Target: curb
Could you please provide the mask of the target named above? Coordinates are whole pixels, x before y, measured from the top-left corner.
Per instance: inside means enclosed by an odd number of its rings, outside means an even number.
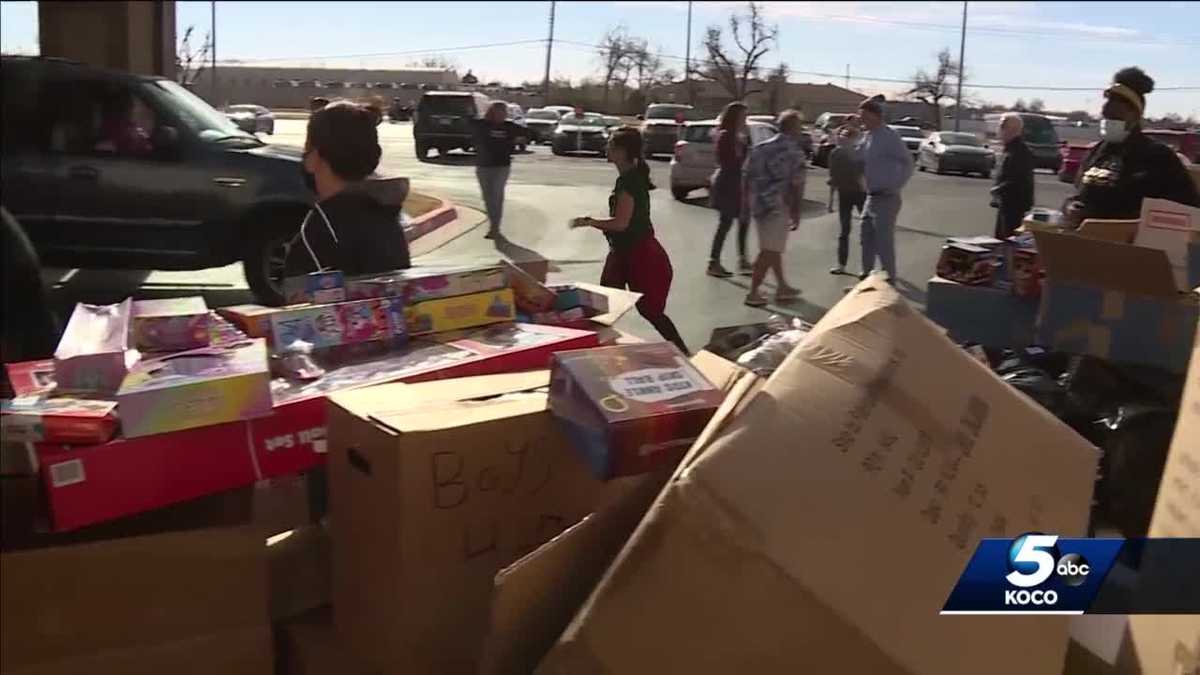
[[[458,215],[456,206],[447,200],[438,198],[440,203],[437,207],[411,220],[405,230],[406,238],[410,243],[457,219]]]

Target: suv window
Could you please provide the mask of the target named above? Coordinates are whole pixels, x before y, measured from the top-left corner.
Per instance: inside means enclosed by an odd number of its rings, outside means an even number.
[[[715,137],[716,125],[689,125],[684,128],[682,134],[682,140],[692,143],[713,143]]]
[[[647,119],[669,119],[674,120],[681,114],[685,120],[693,117],[693,108],[683,105],[655,104],[648,107],[644,117]]]
[[[474,98],[467,96],[427,96],[422,98],[420,105],[422,113],[429,114],[456,115],[474,117],[476,114]]]
[[[148,85],[146,91],[151,94],[176,116],[180,122],[201,138],[214,141],[234,138],[247,141],[255,145],[264,145],[256,137],[239,129],[226,115],[214,109],[205,101],[181,85],[169,80],[155,80],[152,84]]]
[[[153,136],[158,124],[158,116],[146,99],[121,84],[98,80],[86,81],[52,80],[45,84],[39,102],[43,120],[48,129],[47,150],[52,153],[74,155],[111,155],[129,157],[147,157],[154,154]]]

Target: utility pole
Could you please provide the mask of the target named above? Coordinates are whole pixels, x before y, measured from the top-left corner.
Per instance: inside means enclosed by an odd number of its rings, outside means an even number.
[[[846,64],[845,87],[848,91],[850,87],[850,64]]]
[[[549,105],[550,100],[551,59],[553,40],[555,16],[555,8],[556,2],[552,1],[550,4],[549,27],[549,35],[547,45],[543,87],[543,105]]]
[[[956,132],[960,131],[963,104],[962,101],[962,89],[964,76],[965,34],[967,19],[967,8],[968,2],[964,0],[963,5],[963,12],[962,25],[960,39],[960,57],[958,65],[958,78],[956,99],[955,122],[954,128]],[[938,129],[942,128],[940,119],[938,122]]]
[[[685,51],[685,88],[688,94],[688,103],[694,106],[694,91],[692,86],[690,77],[691,73],[690,57],[691,49],[691,38],[692,18],[693,2],[690,0],[687,4],[687,21]]]
[[[216,0],[211,0],[210,6],[211,14],[210,12],[211,68],[210,70],[212,106],[217,107],[220,105],[218,97],[217,72],[216,21]]]

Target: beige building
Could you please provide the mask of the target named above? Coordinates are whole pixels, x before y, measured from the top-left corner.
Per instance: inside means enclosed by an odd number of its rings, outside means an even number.
[[[812,121],[825,112],[852,112],[867,95],[832,84],[795,83],[789,82],[779,84],[757,81],[750,88],[763,90],[749,95],[746,102],[754,114],[772,114],[788,108],[793,108],[802,112],[806,120]],[[727,91],[718,83],[706,80],[694,80],[690,82],[677,82],[656,90],[653,96],[653,102],[688,103],[690,99],[696,107],[706,112],[716,113],[732,99]],[[689,88],[694,88],[694,100],[689,97]]]
[[[205,67],[191,83],[192,90],[216,106],[227,104],[257,104],[272,108],[306,108],[310,99],[317,96],[331,98],[358,98],[378,96],[389,102],[395,97],[407,104],[414,103],[422,93],[421,85],[448,89],[457,85],[459,78],[454,70],[415,68],[389,70],[241,66],[217,64],[215,101],[211,69]]]

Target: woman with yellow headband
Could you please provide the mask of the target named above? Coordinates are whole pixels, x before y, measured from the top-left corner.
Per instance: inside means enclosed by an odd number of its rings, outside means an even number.
[[[1077,225],[1087,218],[1139,219],[1143,199],[1148,197],[1165,199],[1192,206],[1200,206],[1200,196],[1188,173],[1172,149],[1145,136],[1141,131],[1141,122],[1145,108],[1145,96],[1153,90],[1154,81],[1138,67],[1128,67],[1117,72],[1111,85],[1104,92],[1105,100],[1100,124],[1101,142],[1091,149],[1081,165],[1076,182],[1076,194],[1065,201],[1063,210],[1068,222]]]

